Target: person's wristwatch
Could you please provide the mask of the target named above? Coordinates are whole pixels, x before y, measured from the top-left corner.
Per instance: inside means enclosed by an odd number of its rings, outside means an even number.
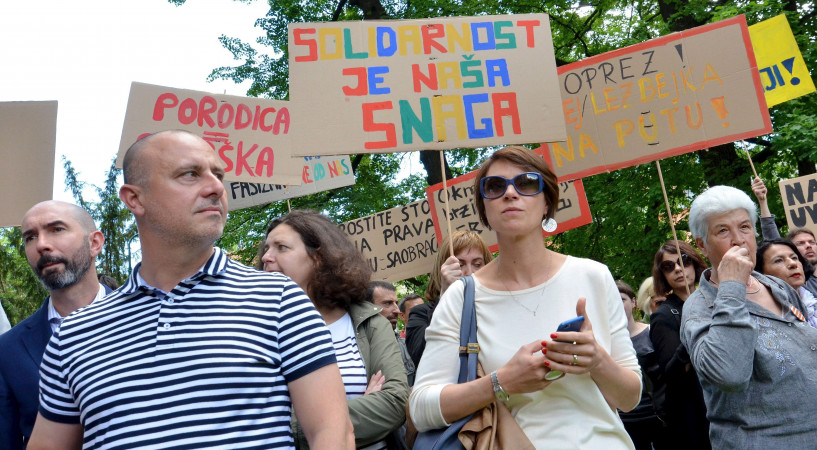
[[[509,396],[506,392],[502,387],[499,382],[497,374],[497,371],[493,371],[490,375],[491,379],[493,385],[494,395],[497,400],[501,402],[505,402],[509,400]]]

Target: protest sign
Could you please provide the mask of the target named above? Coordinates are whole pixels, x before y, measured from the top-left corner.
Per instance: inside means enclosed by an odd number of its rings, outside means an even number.
[[[793,34],[786,16],[782,14],[775,17],[748,27],[761,79],[763,84],[767,106],[770,107],[815,91],[815,86]]]
[[[355,184],[355,180],[349,155],[342,155],[335,157],[304,157],[302,176],[302,184],[298,186],[277,185],[258,183],[251,183],[232,181],[224,181],[225,190],[227,191],[228,205],[230,211],[256,206],[286,199],[299,197]]]
[[[19,226],[25,213],[35,204],[53,198],[53,188],[55,153],[57,106],[57,101],[29,101],[25,102],[0,102],[0,153],[4,162],[0,166],[0,227]]]
[[[516,15],[422,19],[418,20],[305,23],[289,23],[289,59],[291,103],[293,127],[294,154],[381,153],[431,149],[443,149],[564,140],[565,132],[548,16],[544,14],[520,14]]]
[[[546,158],[560,181],[575,179],[714,146],[771,132],[771,124],[744,17],[733,18],[676,33],[560,67],[559,76],[568,141],[543,144],[547,151]]]
[[[438,245],[427,199],[422,199],[409,204],[343,223],[340,226],[363,254],[373,271],[372,279],[393,282],[428,273],[436,255]]]
[[[807,228],[817,235],[817,174],[814,174],[792,179],[782,180],[779,183],[780,190],[784,208],[789,229],[800,228]]]
[[[125,152],[141,136],[160,131],[174,129],[186,130],[200,136],[210,144],[224,165],[225,179],[253,183],[271,183],[293,185],[300,185],[303,162],[302,158],[292,158],[289,103],[275,100],[214,94],[198,91],[179,89],[134,82],[131,87],[116,166],[121,168]]]
[[[480,194],[474,191],[474,181],[477,171],[473,171],[447,181],[448,197],[452,230],[468,230],[477,232],[489,246],[492,252],[498,251],[496,234],[480,223],[479,216],[474,200],[475,196]],[[589,207],[581,179],[575,181],[559,182],[560,198],[554,218],[557,223],[557,229],[551,233],[543,231],[543,236],[550,236],[588,224],[592,221]],[[441,243],[447,232],[447,226],[445,222],[445,196],[442,183],[428,187],[426,191],[437,240]]]

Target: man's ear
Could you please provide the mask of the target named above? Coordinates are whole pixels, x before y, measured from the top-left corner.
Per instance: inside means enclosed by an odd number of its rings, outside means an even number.
[[[144,207],[142,201],[143,190],[138,186],[129,184],[124,184],[119,191],[119,196],[121,200],[132,213],[136,216],[140,216],[144,214]]]
[[[100,253],[104,245],[105,239],[104,234],[100,231],[97,230],[90,233],[88,237],[91,254],[94,258]]]

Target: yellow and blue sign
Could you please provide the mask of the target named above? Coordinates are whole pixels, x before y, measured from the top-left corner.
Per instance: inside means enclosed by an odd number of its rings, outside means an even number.
[[[785,15],[780,15],[748,27],[759,71],[763,85],[767,104],[770,107],[815,91],[815,86]]]

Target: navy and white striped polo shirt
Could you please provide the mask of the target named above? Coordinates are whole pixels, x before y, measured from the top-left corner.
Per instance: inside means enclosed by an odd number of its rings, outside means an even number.
[[[40,414],[55,422],[83,424],[85,448],[209,448],[228,447],[285,448],[293,446],[290,428],[291,405],[286,383],[336,361],[330,334],[317,311],[299,286],[283,275],[258,271],[229,260],[218,248],[198,273],[182,282],[167,294],[137,284],[138,265],[125,285],[110,295],[69,316],[48,344],[41,368]]]

